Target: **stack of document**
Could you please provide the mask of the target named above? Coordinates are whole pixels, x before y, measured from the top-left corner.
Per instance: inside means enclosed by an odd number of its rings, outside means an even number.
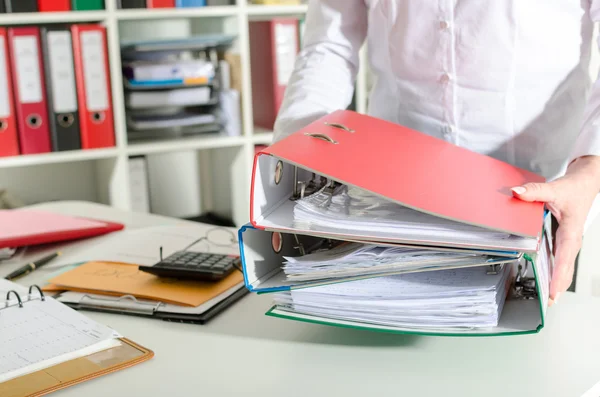
[[[122,69],[127,110],[128,138],[142,140],[178,137],[208,133],[218,133],[223,129],[224,121],[220,114],[220,70],[216,51],[226,49],[232,42],[232,37],[219,35],[215,36],[210,35],[168,40],[163,40],[122,43],[121,52],[123,63]]]
[[[289,280],[303,281],[310,280],[321,280],[333,278],[409,272],[445,269],[459,267],[482,266],[488,264],[505,261],[506,258],[486,254],[462,251],[457,252],[449,251],[438,251],[429,249],[394,246],[381,246],[359,243],[344,243],[332,249],[322,250],[302,256],[291,257],[285,257],[283,269]]]
[[[541,183],[545,179],[528,171],[391,122],[355,112],[339,110],[324,116],[258,152],[254,162],[250,206],[250,223],[240,230],[240,249],[246,285],[251,292],[274,294],[274,305],[267,314],[279,318],[362,329],[442,335],[489,335],[534,333],[544,327],[553,264],[551,230],[553,221],[540,202],[526,202],[513,196],[510,188],[530,182]]]
[[[285,257],[283,269],[289,279],[298,281],[335,279],[340,277],[367,276],[394,273],[409,273],[296,290],[277,294],[275,303],[298,312],[389,326],[435,328],[460,327],[472,328],[497,326],[507,292],[506,280],[511,272],[511,266],[504,266],[498,274],[490,276],[484,266],[501,258],[468,251],[444,251],[420,247],[382,246],[360,243],[344,243],[332,249],[323,250],[297,257]],[[327,187],[296,201],[293,212],[295,224],[311,229],[326,228],[359,230],[363,232],[393,232],[420,233],[435,238],[458,238],[470,241],[483,241],[509,238],[509,234],[492,231],[426,214],[383,199],[358,188],[341,185],[333,190]]]
[[[406,328],[477,328],[497,326],[508,291],[508,279],[511,267],[505,265],[501,271],[494,275],[487,274],[487,269],[480,267],[446,270],[373,278],[276,293],[274,302],[283,310],[291,310],[298,313],[373,324]]]
[[[298,200],[294,208],[294,221],[297,226],[303,226],[310,229],[319,228],[325,228],[343,230],[353,230],[365,233],[401,233],[420,234],[439,239],[449,238],[460,239],[466,241],[485,241],[507,239],[511,235],[507,233],[503,233],[442,218],[420,212],[384,199],[359,188],[341,185],[333,192],[328,192],[328,186],[311,195]]]

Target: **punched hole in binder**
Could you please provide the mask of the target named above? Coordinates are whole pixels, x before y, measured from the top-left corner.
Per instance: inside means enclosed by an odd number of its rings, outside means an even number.
[[[276,254],[280,253],[283,247],[283,237],[281,233],[277,232],[272,232],[271,242],[273,250]]]
[[[276,165],[275,170],[274,181],[276,185],[279,185],[283,176],[283,162],[280,160],[279,160]]]
[[[27,118],[27,123],[29,127],[34,128],[39,128],[41,125],[41,117],[38,115],[32,115]]]
[[[58,122],[60,126],[64,127],[68,127],[72,125],[74,121],[74,119],[73,115],[69,114],[64,114],[66,115],[62,115],[58,116]]]
[[[98,123],[104,120],[104,115],[103,113],[95,112],[92,116],[92,120],[97,123]]]
[[[8,122],[4,120],[0,120],[0,132],[2,132],[8,128]]]

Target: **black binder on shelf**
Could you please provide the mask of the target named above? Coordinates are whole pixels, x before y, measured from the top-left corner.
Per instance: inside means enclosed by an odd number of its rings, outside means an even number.
[[[4,1],[0,1],[0,13],[6,13],[6,7]]]
[[[118,0],[118,8],[123,9],[135,9],[146,8],[146,0]]]
[[[38,12],[38,4],[37,0],[2,0],[4,3],[5,12],[12,13]]]
[[[77,150],[81,148],[80,123],[78,109],[78,102],[71,32],[69,27],[63,26],[41,27],[41,34],[47,92],[47,99],[52,145],[53,151]]]

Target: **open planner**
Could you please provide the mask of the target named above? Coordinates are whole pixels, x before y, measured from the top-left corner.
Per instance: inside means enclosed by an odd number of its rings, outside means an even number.
[[[128,340],[112,329],[96,322],[50,297],[44,295],[40,287],[32,286],[28,289],[6,280],[0,279],[0,296],[5,299],[0,304],[0,395],[4,397],[40,396],[113,372],[129,367],[150,359],[154,355],[151,351]]]
[[[239,229],[239,241],[246,288],[255,293],[272,293],[274,305],[267,314],[278,317],[324,324],[392,332],[437,335],[499,335],[533,333],[543,329],[553,268],[552,219],[540,202],[525,202],[512,196],[511,188],[530,182],[543,182],[543,177],[487,156],[470,151],[442,140],[392,123],[350,111],[335,111],[255,154],[251,191],[251,223]]]

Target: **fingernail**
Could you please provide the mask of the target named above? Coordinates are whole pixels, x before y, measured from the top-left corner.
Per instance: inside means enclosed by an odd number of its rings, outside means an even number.
[[[512,191],[517,194],[522,194],[526,192],[526,189],[523,187],[516,187],[512,188]]]
[[[552,307],[554,303],[554,300],[550,298],[548,302],[548,307]]]
[[[557,293],[554,299],[553,300],[554,303],[557,304],[560,296],[561,294],[562,293]]]

